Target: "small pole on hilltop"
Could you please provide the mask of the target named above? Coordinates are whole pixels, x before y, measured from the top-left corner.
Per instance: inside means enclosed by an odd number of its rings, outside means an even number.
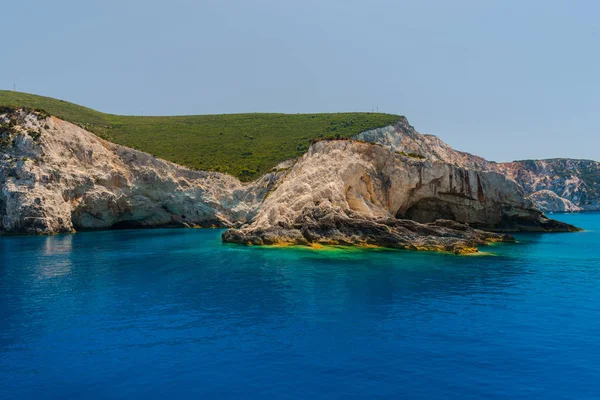
[[[13,85],[13,91],[16,92],[16,82],[14,82]]]

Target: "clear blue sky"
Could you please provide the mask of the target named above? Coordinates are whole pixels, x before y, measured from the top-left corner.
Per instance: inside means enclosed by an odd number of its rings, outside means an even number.
[[[600,159],[600,2],[594,1],[380,0],[168,0],[102,0],[23,0],[2,2],[2,45],[0,49],[0,88],[11,89],[15,81],[19,90],[60,98],[110,113],[158,115],[248,112],[296,112],[379,111],[406,115],[419,132],[436,134],[456,148],[499,161],[528,158],[567,157]]]

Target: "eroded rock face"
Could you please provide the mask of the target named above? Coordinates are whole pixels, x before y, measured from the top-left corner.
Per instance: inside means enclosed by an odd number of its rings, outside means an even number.
[[[497,164],[495,169],[518,182],[534,200],[541,199],[538,203],[539,208],[547,212],[600,211],[600,163],[588,160],[556,159],[548,160],[531,160]],[[552,200],[546,191],[554,193],[561,201]]]
[[[583,210],[582,208],[575,205],[569,200],[565,198],[559,196],[555,193],[549,190],[542,190],[537,192],[536,192],[529,196],[537,205],[542,211],[547,212],[578,212]]]
[[[69,232],[75,229],[95,229],[170,226],[247,226],[229,231],[223,236],[225,240],[244,243],[269,244],[326,244],[373,245],[413,249],[440,250],[464,253],[475,251],[477,246],[492,241],[510,241],[511,237],[477,230],[500,231],[567,231],[575,228],[546,218],[523,193],[515,182],[498,173],[469,170],[445,163],[403,155],[386,147],[357,141],[326,141],[315,143],[299,161],[285,163],[251,184],[242,184],[238,179],[224,174],[190,170],[141,152],[107,142],[72,124],[37,113],[20,110],[0,116],[0,145],[2,149],[0,164],[0,231],[11,233],[46,233]]]
[[[471,240],[499,239],[471,229],[476,228],[492,231],[568,231],[576,228],[546,218],[524,194],[521,188],[513,181],[498,173],[468,170],[444,163],[406,157],[385,147],[356,141],[322,141],[313,145],[267,198],[251,224],[239,230],[231,230],[223,236],[224,240],[244,243],[319,244],[376,244],[391,247],[430,247],[415,238],[427,231],[433,242],[444,243],[444,247],[463,246]],[[452,220],[458,223],[450,228],[446,225],[441,230],[434,222],[440,219]],[[397,222],[405,219],[414,220],[410,222]]]
[[[457,254],[468,254],[478,252],[478,247],[494,242],[514,242],[514,238],[509,235],[486,232],[474,229],[467,225],[452,221],[439,219],[432,223],[422,224],[410,220],[393,218],[369,217],[351,210],[344,210],[338,207],[313,206],[305,208],[290,225],[281,224],[259,228],[250,226],[244,229],[230,229],[223,234],[223,239],[228,242],[256,245],[323,245],[372,246],[416,250],[451,252]]]
[[[364,132],[358,135],[357,139],[386,146],[394,151],[435,161],[440,161],[471,170],[494,172],[500,173],[517,182],[534,201],[540,200],[538,207],[546,212],[569,212],[585,210],[592,211],[600,210],[600,163],[595,161],[564,159],[517,161],[508,163],[495,163],[471,154],[455,150],[435,136],[419,134],[404,117],[395,125]],[[563,201],[550,200],[545,191],[550,191]]]
[[[4,124],[0,163],[0,230],[12,233],[47,233],[68,232],[74,229],[95,229],[117,227],[174,226],[234,226],[249,221],[256,213],[264,197],[283,173],[268,174],[252,184],[243,184],[235,178],[224,174],[191,170],[138,151],[104,141],[91,133],[74,125],[55,118],[17,111],[0,117]]]
[[[363,132],[356,136],[357,140],[380,144],[387,147],[396,152],[405,154],[410,157],[415,158],[421,157],[433,161],[439,161],[467,169],[474,170],[493,171],[490,165],[494,163],[488,161],[483,158],[465,152],[457,151],[437,137],[433,135],[427,135],[417,132],[413,126],[411,126],[406,118],[403,117],[394,125]]]

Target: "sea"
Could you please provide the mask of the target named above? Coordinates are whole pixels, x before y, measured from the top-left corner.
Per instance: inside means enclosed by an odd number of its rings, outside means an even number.
[[[219,229],[171,229],[103,231],[41,237],[0,237],[0,399],[511,399],[600,399],[600,213],[556,214],[552,217],[586,229],[581,233],[517,234],[518,243],[483,247],[477,256],[375,249],[327,248],[265,248],[221,243]]]

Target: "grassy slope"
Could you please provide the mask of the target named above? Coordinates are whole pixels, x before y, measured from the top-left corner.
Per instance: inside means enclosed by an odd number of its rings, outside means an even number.
[[[29,107],[44,110],[57,117],[78,124],[110,141],[137,149],[191,168],[226,172],[247,181],[257,177],[266,172],[282,161],[302,155],[310,145],[312,139],[339,137],[351,137],[363,131],[392,124],[398,120],[400,116],[377,113],[293,114],[268,114],[264,113],[157,117],[123,116],[107,114],[74,104],[46,97],[10,91],[0,91],[0,105]]]

